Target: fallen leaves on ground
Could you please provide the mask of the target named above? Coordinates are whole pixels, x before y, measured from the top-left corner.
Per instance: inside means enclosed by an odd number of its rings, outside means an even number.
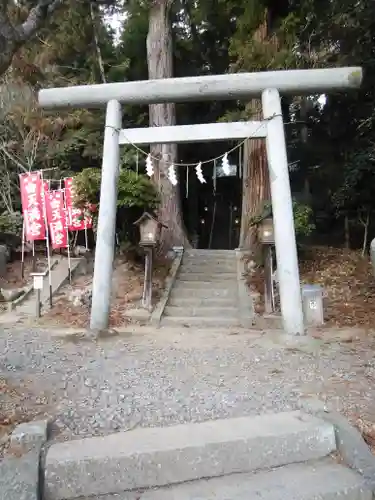
[[[360,252],[351,250],[329,247],[311,247],[300,253],[300,277],[302,283],[317,284],[322,285],[325,291],[324,306],[326,326],[374,327],[375,323],[375,279],[369,257],[362,257]],[[263,311],[264,281],[263,269],[257,268],[253,276],[247,276],[247,280],[251,289],[259,294],[259,300],[256,304],[256,310],[260,315]]]
[[[332,248],[316,247],[309,250],[302,261],[300,266],[301,278],[304,283],[315,283],[323,286],[327,294],[324,305],[326,321],[329,326],[351,326],[370,327],[375,324],[375,279],[369,257],[362,257],[360,251]]]
[[[39,415],[41,409],[36,406],[30,409],[28,402],[28,400],[32,399],[26,387],[15,388],[6,378],[0,377],[0,458],[9,445],[9,437],[14,428],[21,423],[29,421]],[[25,408],[23,405],[25,401]]]
[[[115,261],[113,276],[113,299],[111,304],[110,321],[109,327],[114,328],[128,324],[131,321],[124,315],[125,311],[131,308],[139,307],[143,292],[144,269],[143,265],[130,262],[119,257]],[[74,306],[68,298],[72,290],[86,288],[92,285],[92,276],[81,276],[75,280],[71,286],[64,287],[56,300],[52,310],[47,313],[43,318],[44,321],[52,321],[61,325],[67,325],[78,328],[83,327],[87,327],[89,319],[89,306]],[[168,274],[170,267],[170,261],[156,261],[153,276],[153,300],[156,301],[164,288],[165,279]]]
[[[366,442],[369,446],[372,452],[375,454],[375,424],[360,418],[355,422],[355,425],[358,429],[362,435],[362,436]]]

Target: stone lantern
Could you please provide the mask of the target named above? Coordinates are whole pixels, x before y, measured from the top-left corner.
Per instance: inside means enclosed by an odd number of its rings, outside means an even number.
[[[274,230],[273,225],[273,219],[270,217],[263,219],[259,226],[258,233],[259,239],[261,243],[267,245],[271,245],[275,244]]]
[[[273,246],[275,243],[273,221],[272,217],[268,217],[263,219],[258,228],[258,238],[262,245],[263,255],[265,285],[264,299],[265,297],[265,313],[273,313],[275,309],[274,283],[273,278],[274,273],[273,268]]]
[[[144,212],[142,216],[138,220],[133,223],[139,227],[140,235],[140,240],[139,244],[144,247],[155,247],[159,241],[162,227],[166,228],[167,227],[150,214],[148,212]]]
[[[162,227],[167,228],[167,227],[150,214],[148,212],[144,212],[142,216],[138,220],[133,223],[139,227],[140,235],[140,240],[139,244],[144,248],[145,254],[145,274],[142,301],[142,307],[143,307],[150,311],[152,310],[152,285],[153,263],[153,257],[154,249],[159,241]]]

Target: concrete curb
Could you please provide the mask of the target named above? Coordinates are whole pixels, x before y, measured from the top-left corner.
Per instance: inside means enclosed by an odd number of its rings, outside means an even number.
[[[25,293],[13,301],[8,304],[8,312],[16,310],[17,307],[23,304],[23,303],[29,296],[34,290],[34,285],[32,284],[26,289]],[[58,260],[56,260],[52,263],[51,268],[51,272],[55,266],[58,262]],[[44,276],[48,276],[48,269],[46,269],[45,273],[44,271]]]
[[[165,288],[163,293],[159,301],[156,305],[151,315],[150,320],[150,324],[156,327],[160,327],[160,322],[166,306],[170,296],[170,294],[176,279],[178,271],[182,262],[184,252],[183,249],[178,251],[176,257],[173,262],[168,276],[165,281]]]
[[[18,425],[11,435],[9,452],[0,463],[0,500],[40,500],[42,489],[40,467],[40,460],[41,450],[47,439],[47,429],[48,423],[45,419],[41,421],[34,421]]]
[[[217,477],[229,474],[254,471],[322,458],[336,449],[334,429],[330,423],[298,411],[291,412],[213,421],[196,424],[188,424],[158,428],[142,428],[110,435],[55,444],[48,449],[45,461],[45,500],[69,500],[97,495],[102,495],[175,484],[204,478]]]
[[[33,290],[33,285],[30,285],[21,296],[16,299],[15,300],[8,303],[8,312],[11,312],[15,310],[17,306],[23,303],[32,292]]]
[[[314,398],[309,398],[300,402],[301,410],[309,414],[322,419],[332,424],[335,430],[336,443],[337,449],[345,463],[351,468],[358,472],[364,479],[367,487],[371,488],[375,495],[375,457],[370,450],[359,431],[351,425],[347,419],[340,414],[328,408],[321,400]]]
[[[253,300],[244,279],[245,266],[244,265],[243,257],[246,252],[236,249],[235,252],[236,256],[237,270],[237,284],[238,288],[239,308],[239,316],[240,323],[243,328],[252,328],[255,323],[255,316]]]
[[[79,271],[79,267],[84,263],[84,259],[83,257],[80,257],[76,258],[71,258],[71,277],[73,278],[76,272]],[[61,279],[53,290],[52,294],[53,298],[59,291],[62,287],[68,283],[69,279],[69,275],[68,274],[62,279]],[[49,298],[48,298],[43,302],[42,307],[42,314],[45,308],[49,308],[48,301],[49,303]],[[55,262],[55,265],[61,262],[61,260]],[[53,267],[51,267],[51,272],[53,271]]]

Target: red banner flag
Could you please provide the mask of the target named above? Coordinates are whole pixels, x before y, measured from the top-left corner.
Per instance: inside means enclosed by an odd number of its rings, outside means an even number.
[[[64,197],[63,190],[54,190],[46,193],[46,216],[50,233],[51,245],[53,249],[67,248],[68,244],[68,238],[66,224],[66,213],[64,203]]]
[[[25,224],[25,239],[28,241],[42,240],[46,238],[46,234],[45,227],[43,210],[42,181],[40,172],[31,172],[20,175],[20,187],[22,208]]]
[[[74,206],[74,195],[73,178],[64,178],[65,188],[65,194],[66,206],[68,218],[68,227],[70,231],[77,231],[92,228],[92,218],[85,215],[83,210]]]

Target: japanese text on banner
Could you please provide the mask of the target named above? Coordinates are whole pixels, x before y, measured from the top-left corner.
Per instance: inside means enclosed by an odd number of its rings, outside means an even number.
[[[43,212],[42,181],[40,172],[31,172],[20,175],[20,187],[22,208],[25,225],[25,240],[30,241],[42,240],[46,238],[46,233]]]
[[[62,190],[53,190],[46,193],[46,214],[48,226],[50,231],[51,245],[53,249],[67,248],[68,244],[68,238],[66,224],[66,213],[64,203],[64,195]]]
[[[83,210],[78,208],[74,207],[74,197],[73,178],[64,178],[65,186],[65,193],[66,205],[68,217],[68,227],[70,231],[77,231],[87,229],[92,227],[92,218],[85,215]]]

